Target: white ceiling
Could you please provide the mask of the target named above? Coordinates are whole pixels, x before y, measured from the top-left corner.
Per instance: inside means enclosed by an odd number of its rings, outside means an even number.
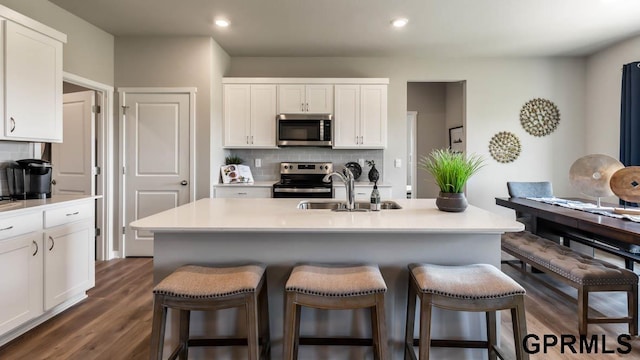
[[[115,36],[141,35],[210,35],[232,56],[392,56],[396,55],[421,56],[540,56],[585,55],[621,40],[640,34],[640,0],[635,0],[49,0]],[[391,18],[406,17],[411,20],[405,29],[395,29],[390,26]],[[231,27],[224,29],[216,29],[212,23],[216,17],[225,17],[231,21]]]

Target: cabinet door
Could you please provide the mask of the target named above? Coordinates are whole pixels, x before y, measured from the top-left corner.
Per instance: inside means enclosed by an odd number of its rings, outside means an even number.
[[[386,147],[387,137],[387,85],[361,85],[360,90],[361,94],[360,111],[360,126],[361,142],[360,140],[361,147],[370,148],[382,148]]]
[[[0,299],[0,335],[43,313],[42,294],[43,283],[42,238],[42,232],[33,232],[28,234],[0,241],[0,287],[2,295]]]
[[[360,99],[360,85],[335,85],[335,92],[334,137],[334,148],[353,148],[358,146],[359,140]]]
[[[322,113],[333,114],[333,85],[307,85],[305,89],[305,97],[306,95],[305,106],[306,112],[311,113]]]
[[[60,226],[51,228],[45,231],[44,242],[44,299],[45,311],[83,293],[93,285],[94,257],[93,248],[93,222],[89,220],[83,220]]]
[[[249,144],[251,113],[251,98],[250,85],[246,84],[229,84],[224,86],[224,107],[223,111],[224,115],[224,147],[247,147]]]
[[[17,140],[29,140],[62,142],[62,43],[42,34],[10,21],[6,21],[5,32],[5,82],[4,86],[5,94],[5,138]]]
[[[276,117],[277,113],[276,106],[277,102],[276,93],[276,85],[266,84],[264,85],[251,85],[251,99],[250,103],[251,113],[251,125],[250,146],[263,148],[267,147],[272,148],[276,148]]]
[[[278,85],[278,113],[302,113],[306,112],[305,85],[284,84],[286,85]]]

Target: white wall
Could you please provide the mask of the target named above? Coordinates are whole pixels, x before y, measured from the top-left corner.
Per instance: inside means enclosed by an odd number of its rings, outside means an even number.
[[[640,36],[620,43],[599,52],[587,58],[586,65],[586,121],[585,147],[586,154],[595,153],[606,154],[619,160],[619,128],[620,120],[622,65],[636,61],[640,61]]]
[[[468,200],[474,205],[509,215],[512,211],[495,206],[494,196],[507,196],[506,181],[525,181],[552,180],[557,195],[573,195],[568,183],[568,170],[573,161],[584,154],[584,115],[585,61],[580,58],[498,59],[472,59],[440,60],[413,58],[275,58],[233,57],[231,61],[231,68],[228,76],[319,77],[389,77],[390,81],[388,93],[389,145],[384,154],[385,181],[394,186],[394,197],[403,197],[406,181],[406,172],[393,168],[393,159],[400,158],[406,165],[406,120],[407,82],[452,82],[466,80],[466,116],[467,150],[487,157],[487,166],[469,182],[467,189]],[[548,98],[560,108],[561,116],[559,128],[550,136],[536,138],[524,132],[519,122],[519,111],[524,103],[536,97]],[[519,137],[523,145],[523,150],[519,159],[509,164],[500,164],[489,158],[488,145],[490,138],[499,131],[511,131]]]
[[[63,65],[64,71],[98,82],[109,85],[114,85],[114,36],[102,30],[46,0],[0,0],[0,4],[4,5],[22,14],[40,22],[67,35],[67,42],[64,46],[63,55]]]
[[[115,87],[197,87],[196,102],[196,198],[209,197],[210,159],[212,137],[211,124],[215,124],[214,130],[220,131],[221,115],[221,76],[228,62],[228,56],[213,41],[210,37],[117,37],[115,49]]]

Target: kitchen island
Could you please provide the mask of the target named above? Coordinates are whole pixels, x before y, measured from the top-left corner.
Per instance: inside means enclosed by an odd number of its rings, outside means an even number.
[[[388,288],[385,300],[390,344],[394,359],[401,359],[406,314],[407,264],[417,262],[453,265],[479,263],[500,264],[500,234],[523,230],[523,225],[511,219],[471,206],[463,213],[448,213],[437,210],[434,199],[399,199],[395,201],[403,208],[376,212],[336,212],[328,210],[298,210],[299,199],[217,199],[204,199],[133,222],[130,226],[139,231],[154,232],[154,280],[155,284],[183,264],[206,264],[257,261],[267,264],[272,351],[273,359],[281,358],[283,321],[283,288],[291,267],[298,262],[321,262],[344,263],[363,262],[379,264]],[[301,334],[328,336],[354,334],[360,336],[370,336],[368,314],[363,311],[347,311],[323,312],[304,309],[302,313]],[[483,314],[436,311],[432,328],[434,338],[449,336],[472,339],[485,335]],[[224,334],[244,333],[244,329],[233,325],[238,317],[231,309],[222,314],[194,314],[191,329],[193,334],[201,334],[205,328]],[[356,348],[301,346],[300,359],[359,359],[371,357],[369,348]],[[434,350],[434,358],[479,359],[487,351],[439,348]],[[221,358],[243,358],[243,348],[231,352],[227,349],[217,350],[193,348],[193,355]],[[175,343],[177,332],[175,323],[167,328],[166,348]]]

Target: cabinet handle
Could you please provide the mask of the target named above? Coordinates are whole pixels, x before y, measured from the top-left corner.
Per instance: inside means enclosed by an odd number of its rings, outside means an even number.
[[[306,110],[308,113],[309,109],[309,105],[310,104],[306,103]]]
[[[252,134],[251,139],[251,144],[254,144],[254,137]]]
[[[247,192],[240,192],[236,193],[239,195],[247,195]]]
[[[12,126],[10,131],[11,133],[14,132],[16,125],[15,119],[12,116],[10,119]]]
[[[11,226],[4,228],[0,229],[0,231],[4,231],[9,230],[13,228],[13,226]]]
[[[363,144],[363,136],[360,136],[360,144]]]
[[[71,213],[66,214],[66,216],[71,216],[78,215],[79,213],[79,211],[75,211],[77,212]]]
[[[246,139],[246,144],[249,144],[249,137],[247,134]]]
[[[35,250],[33,254],[32,255],[32,256],[36,256],[36,254],[37,254],[39,250],[38,245],[33,239],[32,242],[34,246],[35,244]]]
[[[51,242],[51,247],[50,245],[49,251],[50,251],[54,248],[55,244],[54,238],[51,236],[48,237]]]

